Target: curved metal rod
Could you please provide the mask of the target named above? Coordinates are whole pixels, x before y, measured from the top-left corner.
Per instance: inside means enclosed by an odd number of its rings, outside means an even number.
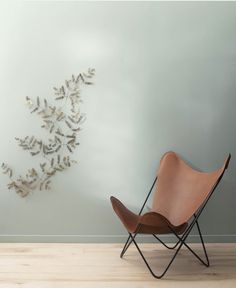
[[[207,267],[209,267],[209,261],[207,256],[207,263],[205,263],[195,251],[193,251],[191,247],[186,243],[185,244],[185,240],[187,237],[183,240],[183,238],[179,237],[177,233],[173,230],[175,229],[171,229],[173,228],[169,226],[169,227],[175,235],[184,246],[189,249],[190,253],[191,251],[193,255],[202,263]],[[206,247],[204,246],[203,246],[204,248]]]
[[[132,239],[132,243],[133,241],[138,251],[146,265],[153,277],[158,278],[156,279],[161,279],[166,273],[169,268],[176,257],[183,244],[183,242],[181,242],[178,248],[175,252],[172,258],[163,272],[159,275],[155,274],[151,268],[143,254],[140,249],[134,238],[130,232],[130,236]]]
[[[154,234],[152,234],[160,243],[168,249],[175,249],[180,242],[179,240],[175,245],[171,247],[167,245],[158,237]]]
[[[179,240],[177,243],[181,243],[180,244],[174,254],[164,271],[159,275],[155,274],[151,268],[143,254],[135,240],[135,238],[137,234],[139,229],[137,229],[136,233],[133,237],[132,233],[129,233],[129,238],[131,238],[131,242],[133,242],[146,265],[152,276],[158,279],[162,278],[166,273],[176,257],[180,250],[183,245],[187,248],[188,248],[191,253],[202,263],[207,267],[209,267],[209,262],[206,251],[205,247],[201,233],[199,225],[197,221],[197,218],[194,214],[195,218],[190,225],[189,229],[180,237],[174,230],[173,228],[169,226],[169,228]],[[198,255],[195,251],[193,251],[185,241],[190,233],[195,223],[196,225],[197,223],[199,233],[202,243],[204,251],[207,260],[206,264]],[[158,240],[161,240],[158,238],[157,236]]]

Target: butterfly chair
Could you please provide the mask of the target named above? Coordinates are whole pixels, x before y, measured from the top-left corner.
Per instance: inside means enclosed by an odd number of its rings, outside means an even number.
[[[111,201],[114,210],[127,230],[129,235],[120,256],[122,258],[130,245],[133,242],[150,272],[156,278],[162,278],[165,274],[176,257],[182,246],[188,248],[190,252],[206,266],[209,267],[209,261],[198,221],[199,217],[217,186],[222,178],[224,173],[228,166],[231,156],[230,154],[221,168],[213,172],[207,173],[198,171],[190,167],[174,152],[167,152],[162,157],[157,175],[146,198],[138,215],[127,209],[119,200],[112,196]],[[151,268],[139,247],[135,239],[137,234],[151,234],[168,249],[176,249],[174,254],[167,266],[161,274],[156,275]],[[196,225],[202,245],[206,260],[202,260],[199,256],[186,242],[186,240],[194,226]],[[177,243],[173,246],[166,245],[161,239],[156,236],[159,234],[169,234],[172,233],[177,237]],[[157,181],[157,183],[151,211],[142,215],[143,209]]]

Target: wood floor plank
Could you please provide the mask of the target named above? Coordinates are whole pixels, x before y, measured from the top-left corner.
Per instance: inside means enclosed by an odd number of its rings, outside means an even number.
[[[236,244],[206,244],[211,265],[208,269],[200,263],[188,250],[182,249],[180,253],[167,273],[165,278],[161,280],[156,280],[151,276],[134,246],[130,247],[123,260],[119,256],[122,246],[121,244],[63,244],[21,243],[17,244],[13,243],[0,243],[0,288],[75,288],[79,287],[84,288],[90,287],[107,288],[127,288],[159,287],[164,288],[175,287],[179,287],[183,288],[188,287],[224,288],[236,288]],[[151,265],[155,271],[161,271],[168,261],[173,252],[155,244],[142,244],[141,246],[144,253],[150,261]],[[202,255],[201,245],[197,244],[192,244],[193,249],[198,253]]]

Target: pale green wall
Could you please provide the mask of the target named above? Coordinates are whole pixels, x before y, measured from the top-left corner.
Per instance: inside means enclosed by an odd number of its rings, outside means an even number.
[[[24,2],[8,6],[1,4],[0,15],[0,120],[1,142],[0,159],[16,167],[19,173],[33,164],[31,157],[16,146],[13,137],[39,133],[38,120],[29,114],[24,104],[24,96],[50,96],[51,87],[59,84],[73,73],[77,73],[91,66],[97,68],[96,84],[85,91],[83,110],[88,115],[80,140],[81,145],[77,155],[80,164],[56,179],[51,192],[37,192],[25,200],[6,189],[7,180],[4,175],[0,175],[0,241],[121,241],[125,232],[113,213],[108,199],[111,194],[120,198],[131,208],[137,211],[142,202],[153,179],[161,155],[168,150],[176,151],[196,167],[205,170],[217,169],[230,151],[233,156],[231,166],[201,219],[203,233],[208,235],[206,241],[236,241],[236,181],[235,175],[236,135],[236,2],[179,2],[81,3],[69,2],[59,3],[53,2]]]

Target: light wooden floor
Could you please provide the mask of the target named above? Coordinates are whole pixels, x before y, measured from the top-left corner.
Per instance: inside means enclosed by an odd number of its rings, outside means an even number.
[[[236,244],[208,244],[207,247],[211,263],[211,267],[207,268],[200,264],[196,258],[183,248],[164,279],[158,280],[154,279],[149,273],[144,265],[140,256],[132,245],[123,260],[118,257],[122,246],[121,244],[5,244],[0,244],[0,288],[24,287],[31,288],[49,288],[53,287],[62,288],[85,288],[89,287],[104,288],[121,288],[126,287],[130,288],[135,287],[139,288],[156,287],[167,288],[171,287],[192,288],[198,287],[217,288],[236,288]],[[142,244],[145,254],[151,261],[151,263],[156,270],[161,269],[173,252],[165,249],[156,244]],[[191,244],[201,254],[201,247],[197,244]]]

